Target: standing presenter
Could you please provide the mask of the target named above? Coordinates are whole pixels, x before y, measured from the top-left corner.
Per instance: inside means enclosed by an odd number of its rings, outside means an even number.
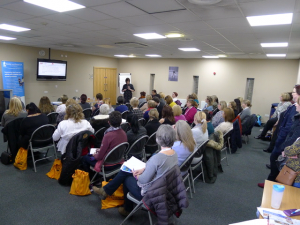
[[[127,77],[125,81],[126,83],[125,85],[124,83],[122,90],[124,93],[124,98],[125,102],[123,103],[129,103],[131,98],[132,98],[132,92],[136,91],[135,90],[132,84],[130,84],[130,79],[128,78]]]

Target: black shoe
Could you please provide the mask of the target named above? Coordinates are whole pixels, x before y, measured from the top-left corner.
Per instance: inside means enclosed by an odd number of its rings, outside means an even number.
[[[259,135],[253,138],[257,139],[262,139],[262,137],[263,136]]]
[[[264,152],[270,153],[273,152],[268,149],[263,149]]]
[[[271,169],[271,165],[270,164],[266,164],[266,167],[269,169]]]

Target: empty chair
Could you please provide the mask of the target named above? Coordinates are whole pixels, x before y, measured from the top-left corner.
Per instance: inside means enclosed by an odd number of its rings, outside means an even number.
[[[103,178],[105,182],[106,180],[106,178],[110,177],[115,174],[117,174],[120,170],[120,168],[110,170],[103,165],[108,164],[117,164],[123,161],[124,159],[124,154],[125,152],[128,148],[129,144],[126,142],[120,144],[115,147],[107,154],[101,167],[101,172],[97,173],[97,171],[91,181],[91,185],[93,183],[97,175],[98,174],[100,174]],[[91,168],[91,169],[95,171],[94,168]]]
[[[49,120],[49,124],[56,125],[57,123],[57,118],[59,114],[60,113],[53,112],[51,114],[50,112],[47,116]]]
[[[122,115],[122,119],[123,119],[127,120],[127,116],[129,111],[127,110],[121,113]]]
[[[129,130],[129,124],[130,123],[127,122],[123,123],[120,125],[122,129],[126,132]]]
[[[96,142],[95,146],[96,148],[100,148],[104,135],[105,131],[109,128],[103,127],[101,128],[97,131],[95,132]]]
[[[146,120],[144,118],[140,118],[138,121],[141,126],[145,126],[146,124]]]
[[[202,158],[203,160],[203,154],[205,150],[207,144],[209,140],[208,140],[204,142],[199,146],[194,155],[194,159],[200,159],[200,161],[194,164],[191,164],[190,169],[191,180],[194,194],[195,192],[195,187],[194,182],[201,174],[202,176],[203,182],[205,183],[204,175],[203,170],[203,163]],[[201,168],[201,172],[194,177],[193,176],[192,172],[197,168],[200,166]]]
[[[147,135],[144,135],[133,143],[129,149],[129,150],[125,152],[125,157],[124,155],[125,160],[129,159],[131,156],[135,156],[136,158],[140,159],[145,162],[146,161],[145,152],[145,145],[147,142],[149,138]]]
[[[224,146],[221,150],[221,154],[224,150],[225,151],[225,155],[222,159],[221,157],[221,161],[225,159],[226,159],[227,165],[229,165],[228,162],[227,151],[228,147],[227,149],[227,144],[231,143],[229,142],[229,138],[230,138],[232,132],[234,131],[232,129],[228,131],[224,134],[223,140],[224,138]],[[230,150],[230,145],[229,148]]]
[[[32,159],[34,167],[34,171],[36,172],[36,162],[42,160],[47,159],[53,157],[57,158],[56,149],[55,144],[52,138],[52,136],[56,128],[52,125],[48,124],[49,125],[44,125],[36,129],[31,136],[28,149],[32,150],[31,151]],[[39,159],[35,160],[34,156],[34,152],[43,150],[47,149],[47,151],[44,157]],[[54,154],[51,156],[47,156],[48,152],[50,148],[53,148]]]
[[[156,132],[154,132],[149,138],[145,146],[145,154],[150,157],[151,155],[159,149],[159,147],[156,141]]]
[[[92,111],[91,109],[84,109],[83,112],[85,119],[89,121],[91,119]]]

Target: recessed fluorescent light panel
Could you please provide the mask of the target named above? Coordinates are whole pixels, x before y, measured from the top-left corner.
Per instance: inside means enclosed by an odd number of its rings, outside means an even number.
[[[223,57],[221,58],[227,57],[227,55],[222,54],[218,55],[219,58]]]
[[[144,39],[161,39],[166,38],[166,37],[156,33],[142,33],[140,34],[135,34],[133,35]]]
[[[267,57],[286,57],[286,54],[267,54]]]
[[[247,17],[247,19],[250,25],[253,26],[258,26],[277,25],[290,24],[292,23],[293,13],[287,13],[285,14],[279,14],[269,15],[257,16]]]
[[[217,56],[201,56],[204,58],[220,58]]]
[[[200,49],[194,48],[178,48],[179,50],[184,51],[200,51]]]
[[[151,57],[161,57],[161,55],[153,54],[148,54],[144,56]]]
[[[128,57],[128,55],[113,55],[116,57]]]
[[[185,35],[178,33],[172,33],[164,35],[168,38],[177,38],[182,37]]]
[[[261,46],[264,47],[287,47],[288,45],[288,43],[287,42],[284,42],[280,43],[261,43]]]
[[[15,40],[16,38],[4,36],[0,36],[0,39],[3,40]]]
[[[0,29],[1,29],[17,32],[21,32],[30,30],[32,30],[27,28],[15,26],[7,24],[0,24]]]
[[[68,0],[22,0],[25,2],[36,5],[42,7],[59,12],[63,12],[75,10],[83,8],[85,8],[85,6],[84,6]]]

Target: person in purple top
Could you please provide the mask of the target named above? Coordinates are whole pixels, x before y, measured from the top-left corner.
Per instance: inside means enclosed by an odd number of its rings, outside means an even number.
[[[182,110],[180,106],[178,105],[176,105],[172,107],[173,112],[175,120],[176,123],[178,120],[182,120],[186,121],[186,119],[184,115],[182,115]]]

